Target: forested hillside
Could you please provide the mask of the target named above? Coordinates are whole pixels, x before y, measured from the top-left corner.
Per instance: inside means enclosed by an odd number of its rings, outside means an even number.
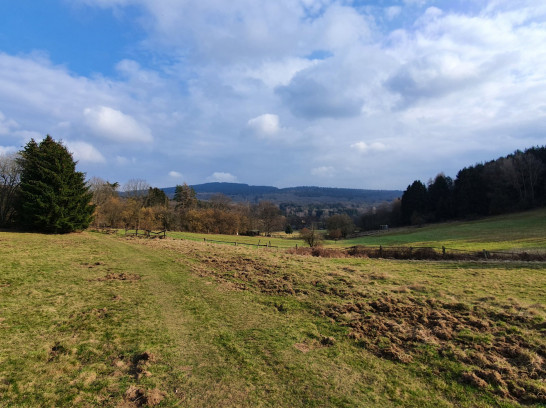
[[[222,194],[237,202],[246,202],[257,203],[263,200],[271,201],[277,204],[296,204],[300,205],[319,204],[336,204],[340,203],[365,204],[369,205],[385,201],[391,201],[401,196],[402,190],[378,190],[335,188],[308,186],[281,188],[269,186],[253,186],[241,183],[225,183],[216,182],[195,185],[191,186],[195,191],[199,200],[208,200],[215,194]],[[173,198],[175,193],[175,187],[163,188],[163,190],[169,198]]]

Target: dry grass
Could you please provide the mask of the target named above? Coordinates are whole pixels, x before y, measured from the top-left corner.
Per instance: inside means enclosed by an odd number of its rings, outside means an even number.
[[[544,263],[445,263],[303,256],[276,250],[237,247],[176,240],[131,240],[99,234],[53,236],[0,233],[0,406],[357,406],[472,407],[541,405],[544,373],[544,293],[546,283]]]

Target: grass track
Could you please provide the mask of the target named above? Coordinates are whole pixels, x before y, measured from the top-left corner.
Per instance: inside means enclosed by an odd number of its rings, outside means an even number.
[[[290,256],[277,252],[177,241],[148,242],[87,233],[58,236],[0,233],[0,406],[133,406],[126,392],[132,384],[148,392],[157,389],[165,394],[160,406],[413,406],[417,407],[490,406],[517,406],[454,380],[449,373],[438,375],[437,366],[418,362],[407,365],[380,358],[349,340],[346,327],[316,312],[341,299],[316,291],[317,286],[351,288],[375,297],[409,287],[414,297],[424,290],[428,296],[448,298],[470,303],[486,297],[494,307],[506,305],[508,297],[516,307],[543,303],[546,284],[543,265],[451,264],[342,259],[332,260]],[[299,294],[265,293],[258,285],[272,273],[275,285],[286,278],[303,291]],[[145,351],[156,357],[145,369],[152,376],[140,376],[136,358]],[[142,277],[138,280],[101,279],[121,274]],[[333,337],[334,344],[323,345],[323,341]]]

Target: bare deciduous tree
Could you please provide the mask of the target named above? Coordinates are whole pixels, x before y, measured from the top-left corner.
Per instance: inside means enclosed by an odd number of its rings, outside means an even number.
[[[18,154],[7,154],[5,155],[0,155],[0,225],[7,225],[12,221],[15,214],[15,202],[20,181],[21,168],[18,162]]]
[[[88,182],[89,187],[91,192],[93,193],[93,197],[92,201],[94,205],[100,206],[104,204],[109,198],[118,196],[117,188],[119,187],[119,183],[109,183],[109,182],[97,177],[92,177]]]
[[[314,223],[311,228],[312,229],[304,228],[300,231],[300,235],[303,240],[312,248],[317,246],[320,245],[323,239],[323,235],[316,229]]]
[[[143,179],[132,179],[126,182],[123,187],[123,191],[127,198],[134,199],[142,205],[144,205],[144,202],[148,194],[148,192],[151,186]]]
[[[258,204],[257,213],[258,211],[258,216],[261,221],[265,234],[269,236],[271,232],[275,230],[282,230],[286,222],[285,218],[280,213],[278,206],[273,203],[269,201],[262,201]]]

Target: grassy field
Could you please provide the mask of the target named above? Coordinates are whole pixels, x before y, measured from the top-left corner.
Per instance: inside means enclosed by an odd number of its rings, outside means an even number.
[[[404,245],[445,247],[469,250],[479,250],[483,249],[495,251],[546,250],[546,208],[522,213],[492,217],[475,221],[434,224],[419,228],[415,227],[395,230],[377,235],[363,237],[337,242],[338,246],[367,245]]]
[[[544,263],[444,262],[421,262],[345,258],[329,259],[295,255],[279,250],[213,244],[188,240],[146,240],[91,233],[60,235],[5,233],[0,233],[0,406],[28,407],[45,406],[107,407],[174,406],[386,407],[494,407],[541,406],[546,403],[544,379],[546,374],[546,268]]]
[[[299,247],[306,245],[304,241],[298,238],[300,234],[296,233],[289,235],[277,233],[279,236],[272,237],[254,236],[256,237],[239,235],[240,236],[215,234],[204,234],[184,232],[177,232],[173,231],[168,233],[169,238],[180,239],[203,242],[204,240],[211,241],[215,241],[231,243],[237,242],[239,244],[253,246],[261,246],[265,245],[282,248],[293,248],[297,245]]]
[[[428,246],[438,248],[444,247],[458,250],[479,251],[484,249],[490,251],[546,251],[546,208],[532,211],[487,218],[481,220],[432,224],[421,227],[398,228],[372,235],[338,241],[326,240],[322,243],[326,247],[339,247],[348,248],[356,245],[379,246]],[[204,240],[222,242],[232,245],[236,242],[240,245],[269,245],[273,247],[286,248],[304,247],[308,245],[299,236],[298,231],[290,235],[275,232],[274,237],[254,237],[169,231],[167,235],[171,238],[203,242]],[[118,230],[120,235],[124,234],[124,230]]]

